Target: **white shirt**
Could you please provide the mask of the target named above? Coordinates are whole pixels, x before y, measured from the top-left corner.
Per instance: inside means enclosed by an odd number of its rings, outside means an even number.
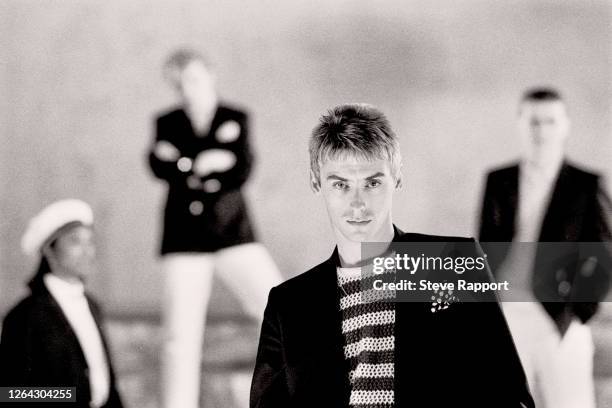
[[[502,300],[509,301],[534,301],[533,294],[531,290],[531,275],[536,253],[536,246],[530,243],[538,242],[543,222],[552,196],[556,181],[562,162],[563,157],[558,157],[556,161],[552,161],[546,166],[538,166],[527,161],[521,162],[519,169],[518,205],[515,235],[507,257],[499,268],[498,277],[499,281],[508,280],[513,288],[511,296],[501,295]]]
[[[517,228],[514,241],[519,242],[538,242],[542,225],[546,212],[562,162],[562,157],[560,157],[546,166],[539,166],[526,162],[522,162],[519,169],[518,210],[518,217]]]
[[[84,285],[79,282],[68,282],[51,273],[47,273],[43,278],[47,288],[62,310],[74,332],[78,340],[85,357],[89,370],[89,378],[91,394],[91,407],[101,407],[107,402],[110,388],[110,373],[107,359],[101,336],[90,309],[84,293]]]

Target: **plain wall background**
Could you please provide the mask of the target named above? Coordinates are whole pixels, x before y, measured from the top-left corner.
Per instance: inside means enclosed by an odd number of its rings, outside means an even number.
[[[330,255],[333,241],[322,203],[308,189],[307,139],[321,112],[342,102],[370,102],[385,111],[401,140],[404,159],[404,189],[396,196],[395,221],[404,229],[430,233],[474,235],[485,170],[517,157],[518,145],[515,130],[516,105],[521,92],[529,85],[552,84],[563,90],[570,107],[574,131],[568,147],[570,158],[612,176],[611,108],[612,84],[611,2],[600,0],[487,0],[307,1],[237,1],[5,0],[0,3],[0,109],[0,317],[25,291],[25,284],[35,265],[19,253],[19,241],[27,220],[43,206],[59,198],[79,197],[91,202],[96,214],[101,273],[92,280],[91,288],[112,312],[156,313],[161,289],[157,251],[165,186],[151,177],[144,156],[151,139],[153,114],[169,107],[175,100],[171,89],[163,81],[159,65],[170,51],[178,45],[191,45],[210,54],[216,63],[221,96],[249,110],[252,115],[252,139],[258,161],[247,191],[257,230],[287,278],[303,271]],[[235,308],[223,290],[215,291],[213,314],[233,313]]]

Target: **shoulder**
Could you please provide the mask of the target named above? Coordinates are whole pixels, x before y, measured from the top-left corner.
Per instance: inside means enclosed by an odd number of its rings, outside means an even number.
[[[286,299],[298,296],[302,296],[305,293],[313,294],[310,289],[315,290],[324,281],[328,274],[334,274],[335,268],[331,265],[330,260],[326,260],[310,269],[307,271],[287,280],[273,288],[272,291],[275,295]]]
[[[230,104],[223,103],[218,105],[217,114],[222,120],[228,120],[232,119],[235,120],[242,121],[246,120],[248,116],[248,112],[244,109]]]
[[[394,242],[475,242],[475,239],[471,237],[447,236],[412,233],[403,233],[396,238]]]
[[[588,170],[572,163],[566,163],[563,168],[562,173],[566,176],[570,177],[575,180],[579,183],[588,185],[597,184],[600,177],[599,174]]]
[[[5,317],[5,321],[13,319],[18,316],[22,316],[29,313],[32,309],[34,304],[34,300],[31,294],[21,300],[9,310]]]
[[[184,110],[180,108],[174,108],[168,110],[162,111],[155,115],[155,119],[158,124],[163,123],[173,122],[185,120],[186,118]]]
[[[28,324],[45,321],[46,311],[48,310],[49,304],[43,297],[30,294],[30,295],[24,298],[15,305],[7,314],[4,319],[3,328],[4,329],[11,326],[24,324]]]
[[[518,175],[519,166],[518,162],[513,162],[500,166],[496,167],[490,170],[487,175],[488,179],[491,180],[506,179]]]

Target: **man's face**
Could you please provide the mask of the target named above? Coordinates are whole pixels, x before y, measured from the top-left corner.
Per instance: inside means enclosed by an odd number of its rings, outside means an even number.
[[[59,273],[73,278],[77,278],[83,280],[94,270],[95,248],[93,237],[93,231],[90,227],[79,225],[62,232],[55,241],[52,251],[52,256]]]
[[[353,242],[371,242],[382,241],[391,221],[392,202],[393,194],[398,184],[392,175],[388,160],[367,160],[350,156],[326,161],[320,166],[320,189],[313,177],[313,188],[322,194],[334,232],[338,240],[343,240]]]
[[[519,130],[523,152],[526,159],[541,164],[547,164],[548,161],[557,157],[563,150],[566,138],[568,136],[570,124],[565,105],[562,101],[526,101],[521,104],[519,115]]]
[[[180,95],[183,101],[188,107],[197,109],[200,108],[208,108],[214,104],[216,100],[215,78],[213,74],[201,61],[194,60],[185,66],[183,70],[174,72],[173,77]]]

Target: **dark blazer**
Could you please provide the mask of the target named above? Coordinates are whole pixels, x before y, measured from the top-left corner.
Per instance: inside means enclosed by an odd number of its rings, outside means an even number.
[[[505,320],[498,304],[494,303],[457,303],[440,313],[430,313],[430,303],[397,303],[395,329],[395,370],[394,383],[396,407],[534,407],[520,362]],[[336,277],[338,256],[337,249],[328,260],[300,275],[287,281],[271,290],[264,316],[251,392],[250,408],[332,407],[348,407],[350,393],[348,375],[349,369],[343,353],[344,340],[341,330],[341,315]],[[396,229],[394,241],[421,242],[470,240],[466,239],[415,234],[405,234]]]
[[[192,170],[181,171],[176,162],[161,161],[150,150],[148,157],[150,167],[154,175],[168,183],[168,192],[164,214],[163,235],[160,254],[175,252],[211,252],[222,248],[254,241],[254,235],[248,216],[245,201],[240,188],[249,176],[253,160],[249,147],[248,134],[248,119],[246,113],[224,106],[219,106],[212,121],[209,134],[197,136],[184,110],[180,109],[163,114],[156,119],[156,134],[155,141],[163,140],[172,143],[180,152],[182,157],[194,160],[199,153],[209,149],[223,149],[231,151],[237,158],[235,166],[228,171],[212,173],[202,178],[195,176]],[[222,137],[223,126],[229,123],[238,126],[238,134],[235,140],[228,141]],[[217,179],[221,188],[215,192],[207,192],[204,187],[204,182]],[[199,183],[193,184],[194,179]],[[192,182],[188,184],[190,177]]]
[[[611,234],[606,218],[605,207],[609,201],[600,187],[598,175],[582,170],[564,161],[558,175],[548,207],[545,213],[538,240],[544,242],[592,243],[611,240]],[[553,267],[550,263],[552,252],[561,248],[539,245],[534,266],[532,283],[534,292],[549,314],[563,332],[573,314],[585,322],[597,311],[597,302],[572,302],[576,297],[576,289],[593,285],[599,290],[590,297],[602,298],[606,293],[609,282],[608,272],[599,267],[598,273],[587,276],[579,272],[581,268]],[[488,255],[489,262],[494,272],[507,253],[507,247],[500,250],[499,246],[492,252],[488,251],[487,242],[511,242],[515,234],[518,204],[519,198],[519,165],[515,164],[488,173],[481,214],[479,238]],[[556,292],[562,281],[571,284],[571,290],[564,295]],[[598,259],[601,265],[608,263],[606,251],[599,251]],[[565,246],[567,253],[575,258],[580,248]],[[567,265],[578,262],[574,260]]]
[[[76,396],[77,402],[65,404],[54,402],[48,404],[36,403],[35,406],[68,406],[76,408],[88,407],[91,398],[87,362],[76,336],[60,307],[45,286],[41,275],[31,282],[31,294],[23,300],[8,313],[4,320],[0,342],[0,386],[57,386],[76,387]],[[88,303],[100,331],[105,348],[110,371],[110,389],[109,398],[105,408],[122,408],[122,403],[115,385],[115,377],[106,340],[100,325],[101,313],[96,303],[88,295]],[[15,406],[23,406],[23,403],[16,403]]]

